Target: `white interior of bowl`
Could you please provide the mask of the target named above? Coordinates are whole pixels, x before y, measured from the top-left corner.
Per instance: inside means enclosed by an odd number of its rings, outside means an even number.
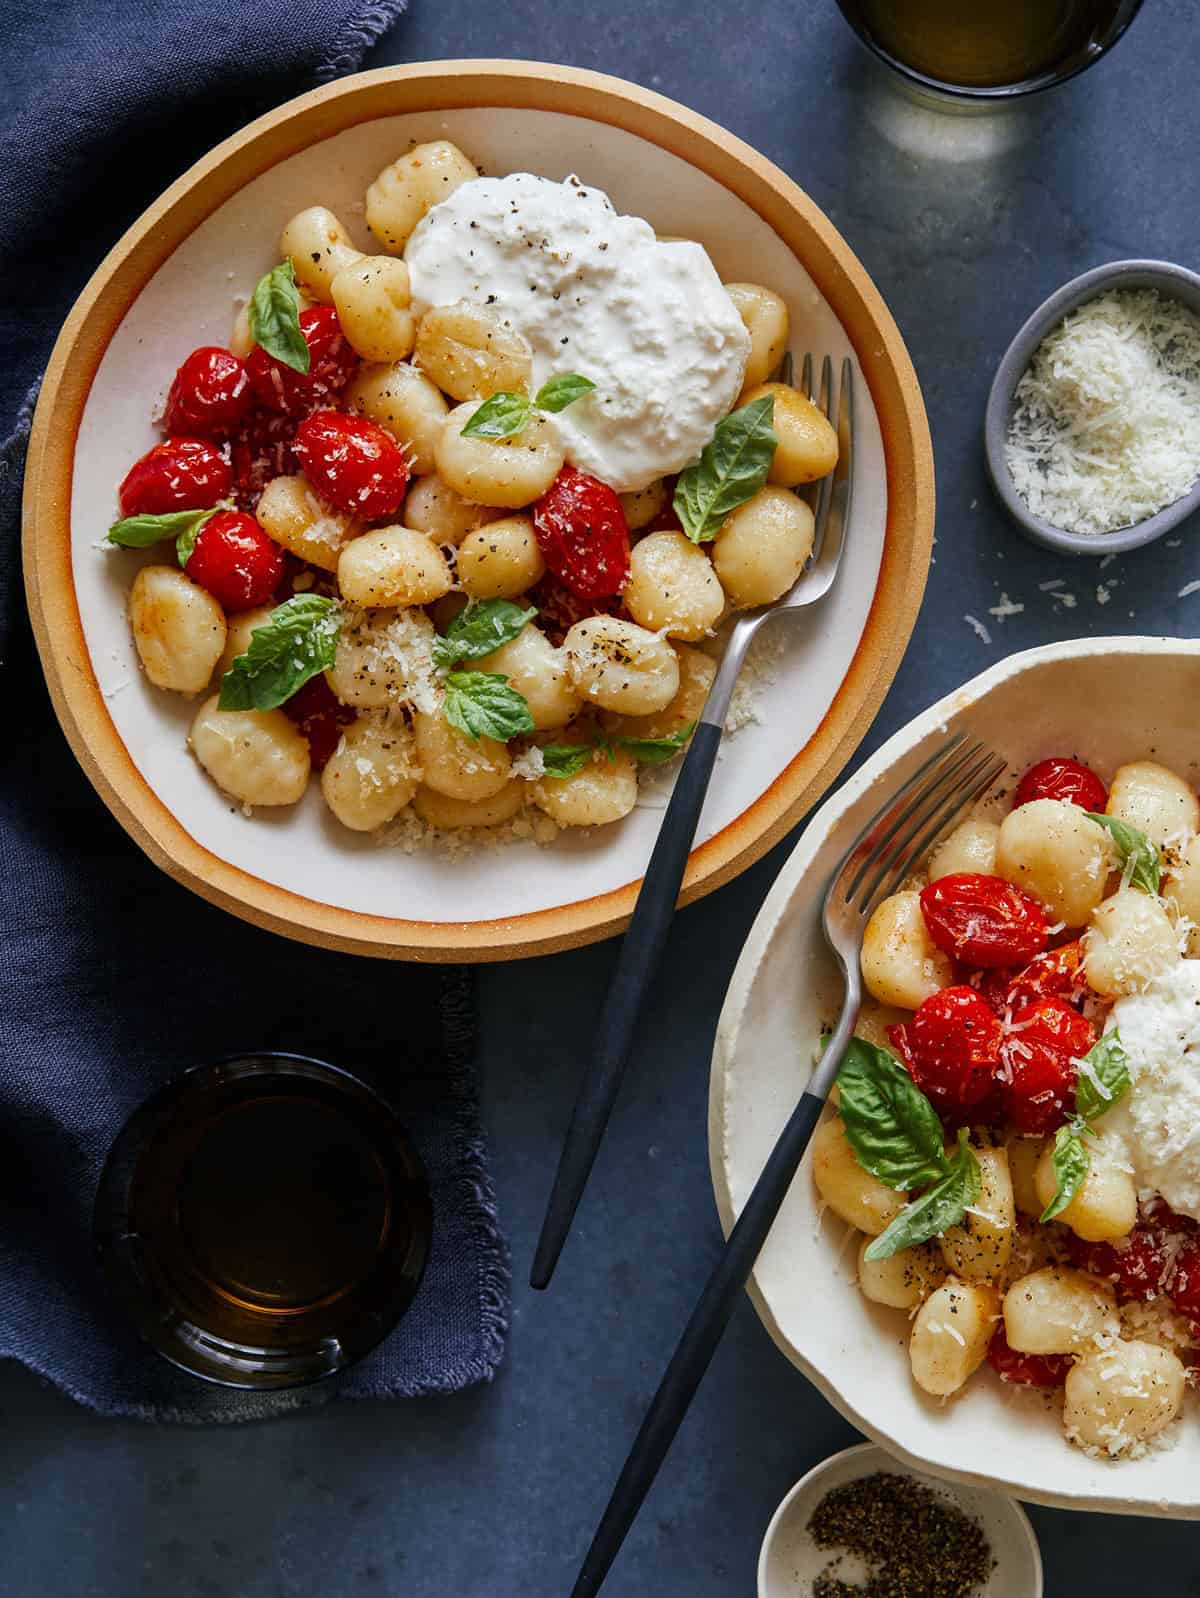
[[[850,354],[848,337],[796,258],[752,210],[708,176],[639,137],[590,120],[545,112],[486,108],[399,116],[360,125],[292,157],[243,189],[200,226],[159,270],[124,319],[104,357],[84,410],[76,451],[72,504],[73,570],[87,646],[117,731],[148,783],[196,841],[224,860],[261,879],[334,907],[413,920],[466,922],[543,910],[611,891],[642,875],[660,819],[662,795],[613,828],[562,835],[552,847],[516,846],[455,859],[383,849],[333,823],[315,787],[295,809],[246,817],[203,776],[187,752],[185,738],[195,705],[152,687],[140,673],[125,616],[125,598],[137,566],[156,556],[112,551],[100,542],[117,513],[116,487],[130,464],[158,439],[151,422],[178,363],[196,345],[227,341],[236,303],[276,259],[279,228],[298,209],[321,202],[339,214],[365,249],[371,245],[362,221],[362,193],[381,166],[415,141],[449,136],[492,174],[525,169],[559,179],[574,171],[607,190],[620,210],[644,215],[663,233],[695,237],[707,246],[723,278],[762,281],[783,294],[791,306],[794,350]],[[880,430],[866,385],[858,384],[853,530],[840,585],[815,614],[787,623],[785,652],[774,681],[758,694],[759,723],[745,728],[715,775],[697,841],[724,828],[760,796],[813,735],[839,689],[862,634],[877,580],[886,524],[886,487]]]
[[[935,749],[947,730],[968,729],[1005,755],[1015,778],[1028,763],[1052,753],[1074,753],[1106,777],[1123,761],[1150,755],[1197,783],[1200,762],[1194,707],[1200,698],[1200,641],[1116,638],[1051,645],[1011,657],[929,710],[890,740],[814,817],[764,905],[737,966],[720,1020],[710,1089],[710,1155],[722,1225],[731,1226],[808,1076],[816,1040],[840,999],[839,979],[819,929],[820,897],[838,858],[884,797]],[[941,1404],[920,1393],[908,1372],[906,1315],[867,1303],[856,1287],[851,1230],[829,1214],[819,1218],[807,1161],[787,1198],[756,1267],[752,1291],[759,1313],[780,1347],[854,1424],[920,1468],[999,1487],[1030,1500],[1066,1506],[1200,1519],[1200,1401],[1190,1394],[1174,1448],[1121,1463],[1099,1463],[1066,1443],[1059,1418],[1039,1395],[1003,1385],[986,1370],[955,1401]]]

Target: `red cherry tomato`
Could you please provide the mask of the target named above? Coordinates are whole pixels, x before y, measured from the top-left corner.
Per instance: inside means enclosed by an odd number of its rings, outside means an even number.
[[[309,742],[311,762],[315,770],[322,770],[335,751],[342,735],[342,728],[354,720],[355,712],[338,701],[323,674],[310,680],[281,707],[290,719],[297,724]]]
[[[330,410],[312,412],[298,427],[293,448],[308,481],[319,496],[336,509],[370,520],[393,515],[401,506],[407,489],[409,470],[401,445],[391,433],[363,417]]]
[[[1078,1060],[1087,1053],[1096,1041],[1096,1030],[1090,1021],[1060,999],[1048,998],[1018,1011],[1005,1032],[1002,1053],[1008,1077],[1005,1096],[1008,1113],[1020,1132],[1047,1136],[1066,1120],[1073,1103]]]
[[[1143,1301],[1153,1300],[1163,1291],[1169,1257],[1161,1237],[1144,1228],[1136,1228],[1127,1238],[1115,1243],[1087,1243],[1072,1234],[1067,1235],[1068,1249],[1073,1263],[1079,1268],[1113,1281],[1121,1298]]]
[[[1052,756],[1029,767],[1020,780],[1014,794],[1014,808],[1038,799],[1053,799],[1077,805],[1088,811],[1104,811],[1107,801],[1107,792],[1102,782],[1089,767],[1069,757]]]
[[[120,485],[119,500],[123,517],[150,514],[165,514],[176,510],[209,508],[229,493],[232,479],[229,463],[213,444],[202,440],[176,438],[156,446],[133,465]]]
[[[1189,1234],[1200,1230],[1200,1223],[1190,1216],[1182,1215],[1174,1211],[1160,1195],[1155,1195],[1141,1205],[1143,1222],[1149,1227],[1167,1233],[1180,1233]]]
[[[1169,1290],[1171,1299],[1179,1311],[1193,1321],[1200,1320],[1200,1241],[1188,1243],[1178,1254]]]
[[[1045,913],[1038,902],[1002,878],[971,872],[958,872],[940,878],[921,889],[920,902],[929,934],[938,947],[970,965],[991,967],[1011,965],[1030,960],[1045,947],[1049,929]]]
[[[995,968],[981,973],[978,989],[1000,1016],[1028,1006],[1042,998],[1055,997],[1073,1004],[1082,999],[1088,990],[1081,968],[1082,947],[1078,939],[1037,955],[1026,967],[1018,969]]]
[[[627,580],[629,565],[629,533],[619,498],[611,488],[598,479],[567,465],[532,509],[538,545],[549,570],[574,593],[585,599],[599,599],[617,594]]]
[[[913,1078],[944,1120],[952,1124],[964,1122],[982,1105],[992,1088],[1000,1056],[1002,1029],[996,1015],[970,986],[951,986],[926,999],[909,1022],[888,1028],[889,1036]]]
[[[1068,1355],[1037,1355],[1022,1353],[1011,1348],[1008,1343],[1002,1322],[997,1326],[988,1348],[987,1360],[1003,1381],[1042,1388],[1055,1388],[1063,1385],[1072,1362]]]
[[[548,572],[530,592],[529,602],[538,608],[538,625],[556,646],[560,646],[567,631],[577,622],[599,613],[629,618],[619,595],[595,600],[583,599]]]
[[[284,568],[284,551],[267,534],[252,516],[240,511],[218,511],[203,524],[185,568],[186,574],[212,594],[227,612],[234,613],[264,604],[272,598]]]
[[[309,373],[301,373],[272,357],[261,346],[255,345],[246,361],[246,368],[255,399],[266,408],[298,417],[315,408],[336,402],[359,360],[343,334],[335,309],[327,306],[316,306],[300,312],[299,323],[310,353]]]
[[[167,433],[194,436],[227,436],[240,422],[249,408],[253,398],[245,364],[225,348],[206,346],[193,351],[179,367],[168,394],[162,423]]]

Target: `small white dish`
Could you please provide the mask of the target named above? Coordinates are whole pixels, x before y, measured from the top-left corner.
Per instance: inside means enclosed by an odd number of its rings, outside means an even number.
[[[840,1000],[840,979],[820,930],[824,886],[845,849],[878,805],[952,732],[968,729],[1007,757],[1010,786],[1029,763],[1054,753],[1070,752],[1108,778],[1119,764],[1150,754],[1200,787],[1200,749],[1195,710],[1200,697],[1200,640],[1116,637],[1068,641],[1017,653],[963,686],[902,728],[814,815],[758,914],[731,980],[716,1035],[709,1101],[710,1161],[721,1224],[728,1234],[810,1073],[817,1039]],[[867,1302],[856,1286],[854,1249],[845,1224],[818,1211],[807,1159],[780,1211],[750,1280],[750,1296],[771,1337],[851,1424],[920,1471],[1062,1508],[1200,1520],[1200,1401],[1189,1395],[1174,1445],[1116,1463],[1094,1459],[1065,1442],[1059,1411],[1035,1394],[1008,1387],[985,1370],[951,1403],[929,1399],[911,1380],[905,1315]]]
[[[996,1563],[988,1580],[976,1590],[972,1598],[1043,1598],[1043,1569],[1037,1541],[1026,1513],[1014,1500],[1000,1494],[964,1486],[949,1487],[925,1477],[875,1444],[862,1444],[843,1451],[815,1466],[787,1493],[768,1526],[760,1552],[757,1574],[757,1598],[809,1598],[814,1580],[836,1556],[836,1550],[818,1548],[807,1528],[812,1514],[828,1492],[852,1480],[883,1471],[920,1480],[981,1525]],[[846,1580],[853,1580],[852,1556],[848,1556],[841,1572]]]

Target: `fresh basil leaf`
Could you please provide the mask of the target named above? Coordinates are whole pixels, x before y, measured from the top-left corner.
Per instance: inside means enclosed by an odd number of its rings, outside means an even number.
[[[183,510],[159,514],[142,514],[118,521],[108,530],[107,541],[116,546],[131,548],[144,548],[169,538],[178,539],[190,533],[194,542],[195,533],[214,512],[214,508]]]
[[[298,372],[309,373],[311,355],[299,323],[299,299],[292,262],[286,259],[261,278],[256,286],[249,307],[249,323],[252,337],[268,354]]]
[[[1081,1062],[1076,1081],[1076,1112],[1089,1124],[1102,1116],[1124,1096],[1131,1086],[1131,1077],[1126,1053],[1117,1031],[1113,1030],[1101,1037]]]
[[[200,531],[215,511],[210,511],[197,519],[179,532],[176,538],[176,553],[179,566],[185,568],[194,551]]]
[[[1090,1166],[1090,1157],[1083,1143],[1076,1123],[1069,1123],[1059,1127],[1056,1134],[1052,1159],[1056,1183],[1055,1196],[1039,1217],[1042,1223],[1055,1219],[1071,1203],[1085,1180]]]
[[[562,411],[596,387],[593,382],[580,374],[569,373],[550,378],[539,390],[533,402],[539,410],[555,413]]]
[[[527,425],[531,412],[531,402],[525,394],[509,391],[498,391],[483,402],[461,430],[462,436],[472,436],[495,440],[504,440],[518,433]]]
[[[236,657],[221,683],[219,703],[220,710],[267,710],[280,706],[313,677],[334,665],[340,623],[337,602],[317,594],[299,594],[274,609],[269,620],[252,631],[246,653]]]
[[[901,1191],[922,1187],[947,1175],[951,1166],[945,1154],[943,1129],[934,1108],[903,1067],[888,1051],[857,1037],[851,1040],[839,1071],[840,1110],[848,1138],[860,1165],[888,1186]]]
[[[1129,871],[1129,884],[1151,894],[1158,894],[1162,870],[1159,852],[1143,831],[1114,817],[1102,813],[1088,812],[1089,817],[1105,828],[1113,838],[1122,872]]]
[[[469,671],[449,673],[443,713],[446,721],[473,739],[486,736],[505,742],[512,737],[534,731],[534,723],[525,697],[512,687],[504,675]]]
[[[455,617],[443,635],[435,638],[432,649],[435,664],[449,668],[461,661],[478,659],[512,641],[537,614],[536,607],[523,608],[505,599],[488,599],[470,605]]]
[[[544,775],[551,778],[564,779],[578,774],[592,757],[593,750],[590,745],[558,744],[542,746],[541,752],[544,764]]]
[[[772,425],[774,396],[769,393],[730,413],[718,425],[711,440],[696,463],[684,470],[679,476],[672,504],[686,534],[696,543],[714,539],[725,517],[764,487],[778,441]]]
[[[693,721],[676,732],[659,738],[641,739],[617,739],[618,745],[629,753],[639,762],[651,765],[661,764],[673,758],[688,743],[697,723]]]
[[[920,1197],[907,1205],[883,1233],[872,1241],[864,1255],[866,1261],[881,1260],[907,1248],[941,1235],[950,1227],[961,1222],[967,1210],[978,1201],[981,1188],[981,1173],[978,1161],[969,1144],[966,1128],[959,1131],[959,1147],[949,1163],[947,1174]]]

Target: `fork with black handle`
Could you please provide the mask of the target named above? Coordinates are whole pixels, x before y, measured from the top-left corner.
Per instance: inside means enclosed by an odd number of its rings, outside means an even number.
[[[866,921],[881,902],[902,885],[944,830],[993,785],[1005,768],[1004,760],[963,734],[955,734],[913,774],[869,822],[840,863],[826,892],[822,920],[825,936],[842,970],[845,986],[842,1010],[805,1090],[774,1147],[729,1236],[721,1256],[679,1342],[637,1436],[572,1591],[572,1598],[595,1598],[647,1494],[712,1357],[801,1162],[851,1039],[861,1003],[860,953]]]
[[[805,357],[800,385],[836,428],[840,448],[835,470],[815,487],[813,551],[794,587],[770,606],[742,614],[735,623],[677,779],[631,918],[597,1028],[592,1056],[577,1095],[531,1271],[531,1286],[547,1287],[578,1207],[623,1076],[641,1008],[662,956],[736,682],[752,638],[769,618],[803,611],[824,597],[832,586],[839,570],[850,509],[853,461],[854,377],[850,358],[843,360],[838,396],[834,398],[831,360],[823,360],[819,394],[814,397],[812,359]]]

